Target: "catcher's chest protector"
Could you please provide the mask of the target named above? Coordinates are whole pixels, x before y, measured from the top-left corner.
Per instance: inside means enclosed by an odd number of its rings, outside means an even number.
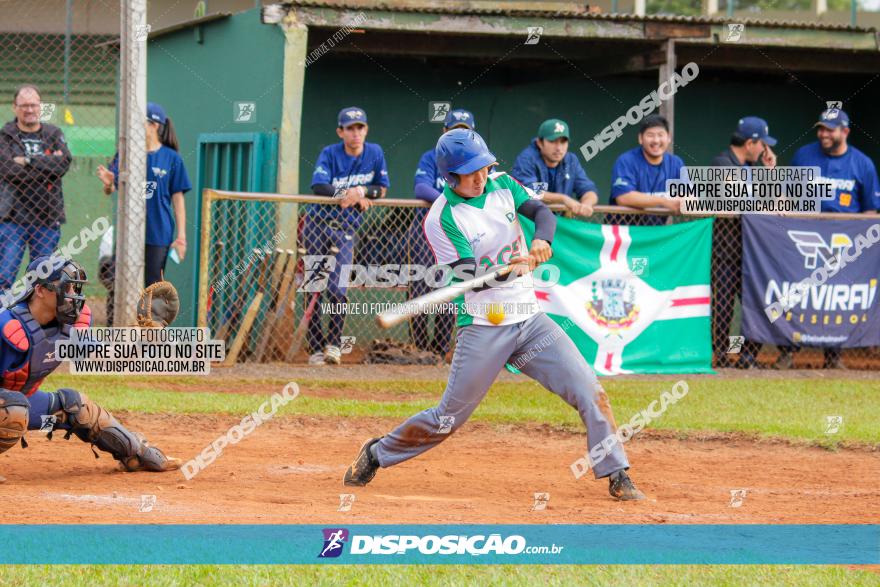
[[[11,391],[18,391],[29,397],[38,389],[44,378],[57,368],[60,363],[55,357],[55,340],[69,340],[70,325],[43,327],[33,318],[26,305],[18,305],[8,309],[14,318],[4,327],[3,336],[9,340],[18,342],[14,346],[26,353],[26,359],[22,367],[3,373],[1,387]],[[87,327],[90,313],[85,307],[75,326],[81,326],[81,320],[85,317]],[[22,331],[26,337],[26,342],[19,339]]]

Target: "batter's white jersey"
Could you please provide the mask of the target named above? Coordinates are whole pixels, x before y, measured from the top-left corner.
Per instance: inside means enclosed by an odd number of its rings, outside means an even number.
[[[453,266],[461,259],[472,258],[476,261],[479,275],[482,269],[493,270],[508,263],[510,259],[528,254],[528,248],[517,212],[518,207],[531,197],[525,188],[504,172],[490,174],[483,195],[472,198],[463,198],[445,186],[443,192],[434,202],[424,222],[425,233],[438,264]],[[530,276],[524,276],[482,291],[468,292],[455,300],[459,307],[458,326],[470,325],[514,324],[525,320],[540,311]]]

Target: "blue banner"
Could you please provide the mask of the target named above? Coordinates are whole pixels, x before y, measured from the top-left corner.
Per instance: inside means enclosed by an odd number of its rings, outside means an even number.
[[[875,346],[880,345],[880,312],[878,308],[878,275],[880,271],[880,225],[877,220],[851,220],[811,219],[748,215],[742,217],[743,233],[742,301],[743,309],[743,335],[747,339],[762,343],[840,348]]]
[[[452,525],[202,525],[0,525],[0,563],[5,564],[825,564],[853,565],[880,564],[880,525]]]

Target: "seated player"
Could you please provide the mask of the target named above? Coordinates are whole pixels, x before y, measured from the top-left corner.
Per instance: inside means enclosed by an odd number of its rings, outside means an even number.
[[[559,325],[540,311],[531,280],[518,279],[549,259],[557,219],[541,201],[532,198],[525,188],[504,172],[488,173],[496,161],[483,139],[473,130],[457,129],[441,135],[436,148],[437,168],[446,180],[442,195],[433,203],[425,222],[425,232],[438,264],[448,265],[459,272],[455,282],[484,268],[493,271],[504,264],[515,266],[508,279],[464,294],[456,300],[459,305],[457,340],[447,387],[438,405],[416,414],[388,435],[367,440],[344,476],[344,485],[363,486],[371,481],[380,467],[394,466],[423,453],[441,443],[464,424],[487,393],[501,369],[509,362],[521,365],[521,371],[561,397],[579,413],[588,433],[588,444],[595,447],[608,437],[615,438],[616,425],[608,398],[580,351]],[[621,500],[645,499],[626,474],[629,464],[622,446],[618,441],[592,467],[596,478],[608,477],[610,495]],[[529,250],[518,216],[534,220],[536,230]],[[540,346],[546,340],[555,341],[551,347]]]
[[[178,469],[182,461],[165,456],[158,448],[151,446],[139,435],[128,430],[110,413],[81,392],[66,388],[50,392],[39,389],[44,379],[61,364],[55,357],[55,341],[68,339],[72,328],[88,328],[91,322],[91,313],[82,294],[82,288],[87,279],[84,271],[76,262],[60,257],[41,256],[30,263],[28,273],[38,276],[36,280],[9,308],[0,310],[0,453],[6,452],[19,442],[26,448],[24,437],[26,430],[46,429],[46,421],[51,424],[53,430],[64,430],[66,440],[72,435],[113,456],[125,470],[164,472]],[[150,302],[153,308],[165,302],[158,297]],[[158,324],[167,325],[174,317],[167,316]]]

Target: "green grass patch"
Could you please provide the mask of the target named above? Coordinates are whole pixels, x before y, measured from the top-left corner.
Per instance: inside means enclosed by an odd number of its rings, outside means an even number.
[[[836,585],[859,586],[877,586],[880,580],[876,573],[833,566],[671,566],[626,565],[596,566],[511,565],[507,566],[328,566],[156,565],[70,565],[46,566],[7,565],[0,568],[0,584],[43,585],[56,583],[61,576],[66,586],[127,585],[151,586],[192,585],[226,586],[231,585],[365,585],[536,585],[656,585],[689,587],[695,585],[773,585],[806,587]]]
[[[651,423],[650,428],[682,433],[703,432],[739,432],[804,441],[835,448],[840,442],[880,443],[880,383],[869,380],[799,380],[759,379],[740,381],[700,378],[689,381],[689,393]],[[287,383],[285,379],[210,379],[195,377],[112,377],[53,375],[49,386],[80,388],[109,409],[149,413],[246,415]],[[301,380],[301,396],[281,409],[279,415],[291,414],[354,417],[404,418],[437,403],[446,382],[401,380],[365,382],[359,381]],[[575,411],[535,382],[497,382],[474,414],[473,420],[498,424],[539,423],[579,431],[582,426]],[[672,386],[672,381],[602,381],[612,401],[618,423],[627,422],[635,413],[644,410]],[[843,416],[843,426],[836,434],[826,434],[827,416]],[[208,391],[183,392],[163,391],[163,384],[195,386]],[[339,389],[338,397],[310,397],[309,390]],[[381,393],[382,400],[369,397]],[[156,387],[145,388],[145,382]]]

